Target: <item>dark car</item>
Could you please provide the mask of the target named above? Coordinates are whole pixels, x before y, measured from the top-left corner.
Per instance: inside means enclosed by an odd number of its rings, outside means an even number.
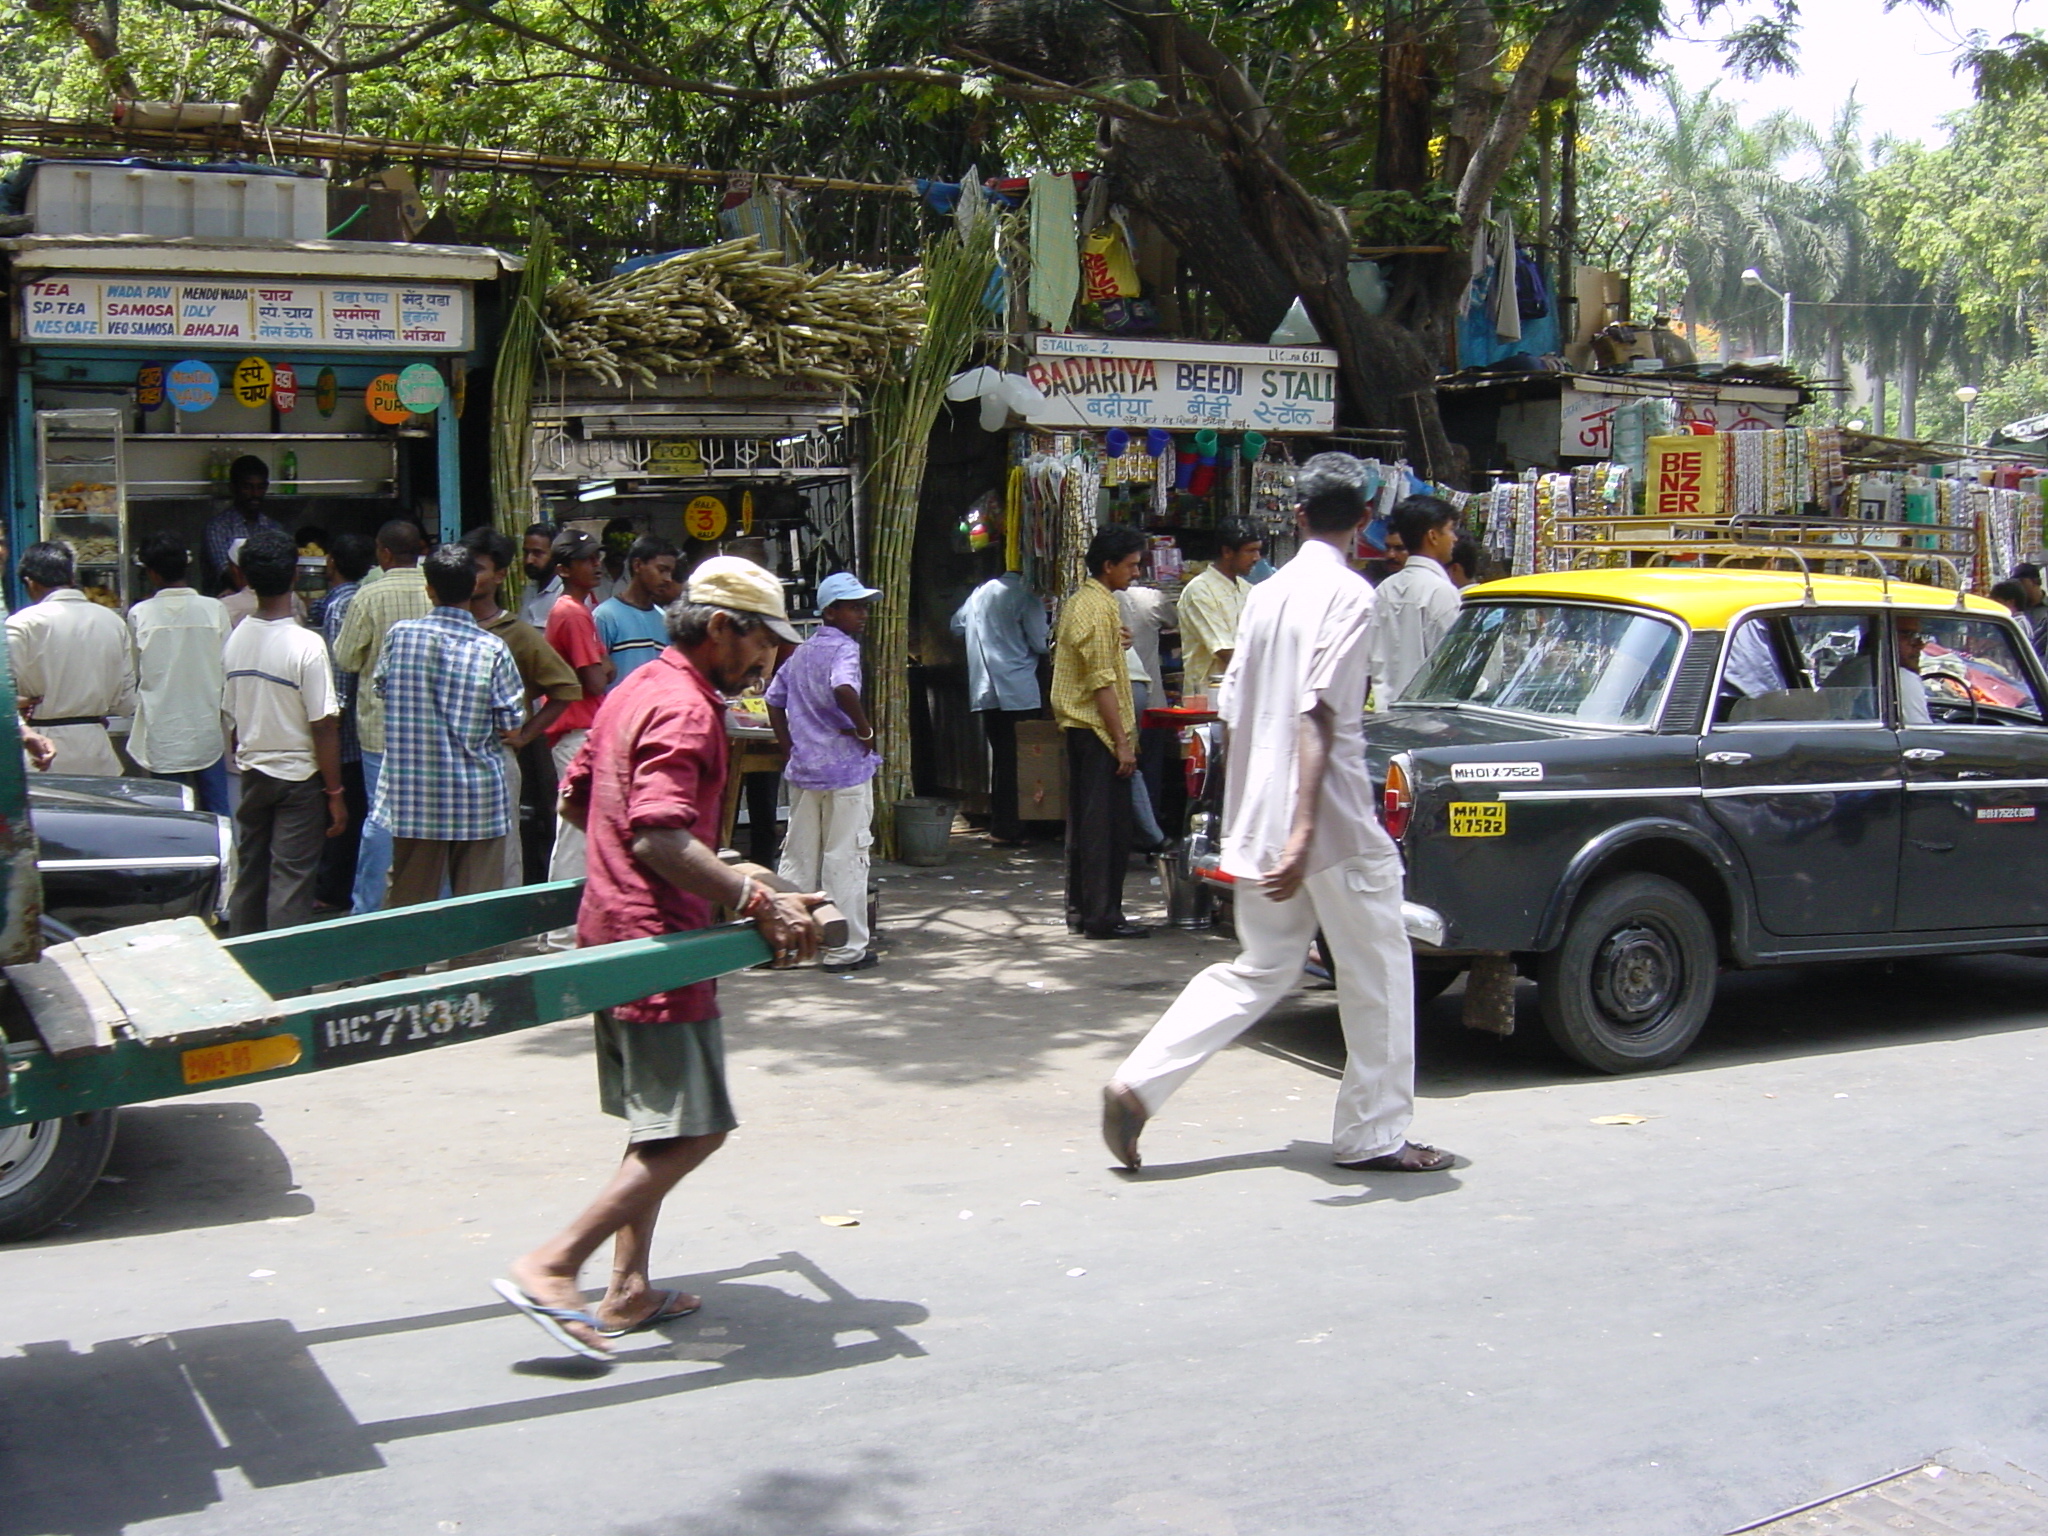
[[[84,934],[156,919],[191,916],[223,921],[232,873],[232,828],[230,819],[194,810],[191,792],[181,785],[153,779],[32,776],[29,785],[30,818],[38,841],[37,865],[43,881],[43,915],[63,933]]]
[[[1368,746],[1388,825],[1405,850],[1408,927],[1423,975],[1440,984],[1478,957],[1503,957],[1540,981],[1542,1016],[1559,1045],[1581,1063],[1609,1073],[1662,1066],[1684,1054],[1706,1020],[1721,967],[2048,948],[2048,680],[2023,633],[2000,605],[1940,588],[1773,571],[1685,571],[1657,567],[1514,578],[1470,589],[1454,629],[1399,703],[1368,721]]]

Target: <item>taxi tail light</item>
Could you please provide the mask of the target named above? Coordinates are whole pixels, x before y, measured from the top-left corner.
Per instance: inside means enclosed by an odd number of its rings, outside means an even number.
[[[1397,754],[1389,760],[1382,799],[1382,820],[1388,834],[1396,841],[1403,839],[1412,814],[1414,802],[1407,754]]]

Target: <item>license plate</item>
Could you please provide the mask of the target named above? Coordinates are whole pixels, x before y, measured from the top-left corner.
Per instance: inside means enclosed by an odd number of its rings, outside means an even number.
[[[301,1055],[301,1042],[295,1034],[283,1034],[254,1040],[238,1041],[187,1050],[181,1054],[183,1083],[193,1085],[284,1068],[297,1064]]]
[[[1503,802],[1454,802],[1449,804],[1449,834],[1454,837],[1487,837],[1504,835],[1507,830],[1507,805]]]
[[[401,1054],[509,1030],[533,1016],[530,993],[521,998],[519,982],[500,981],[475,989],[462,989],[379,1008],[315,1015],[312,1024],[315,1054],[322,1063],[370,1059]]]

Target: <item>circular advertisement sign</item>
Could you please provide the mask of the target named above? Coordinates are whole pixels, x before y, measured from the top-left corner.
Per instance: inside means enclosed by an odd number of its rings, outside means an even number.
[[[339,400],[338,381],[333,368],[323,368],[317,376],[315,386],[315,403],[320,415],[324,417],[331,417],[337,408]]]
[[[270,364],[260,357],[251,356],[243,359],[233,368],[231,386],[235,399],[245,407],[255,408],[267,405],[270,401],[273,372]]]
[[[203,361],[192,359],[176,363],[169,369],[167,387],[170,398],[178,410],[189,412],[201,411],[211,406],[219,396],[220,380],[213,368]]]
[[[135,390],[135,397],[138,407],[146,413],[160,408],[165,402],[165,368],[160,364],[145,364],[138,369]]]
[[[295,409],[298,399],[298,387],[295,369],[290,364],[279,364],[274,367],[271,386],[271,400],[280,414],[289,414]]]
[[[396,425],[407,421],[412,414],[399,395],[399,374],[387,373],[373,378],[365,390],[365,401],[368,414],[379,423]]]
[[[728,510],[721,498],[711,495],[700,495],[690,500],[685,508],[683,523],[686,532],[691,538],[701,541],[712,541],[724,536],[729,522]]]
[[[422,362],[407,366],[397,376],[397,396],[408,410],[415,414],[430,414],[438,409],[447,396],[447,387],[438,370],[431,364]]]

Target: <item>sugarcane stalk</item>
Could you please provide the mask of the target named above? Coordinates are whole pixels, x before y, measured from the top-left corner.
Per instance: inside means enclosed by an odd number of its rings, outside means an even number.
[[[525,267],[500,343],[493,375],[490,470],[494,524],[517,544],[539,513],[533,474],[533,382],[547,328],[541,314],[542,302],[552,289],[557,256],[554,238],[547,222],[537,216],[532,220]],[[516,560],[506,574],[501,603],[516,612],[524,585],[524,563]]]

